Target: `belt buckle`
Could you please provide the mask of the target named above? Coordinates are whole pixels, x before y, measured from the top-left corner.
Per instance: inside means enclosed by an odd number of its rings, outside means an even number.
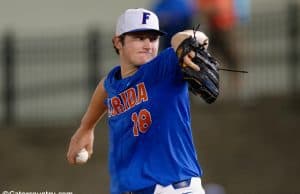
[[[191,180],[191,179],[192,178],[188,179],[174,183],[172,185],[174,189],[178,189],[183,188],[190,186]]]

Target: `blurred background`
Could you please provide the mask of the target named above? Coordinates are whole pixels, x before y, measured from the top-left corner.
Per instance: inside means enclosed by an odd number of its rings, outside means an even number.
[[[200,29],[210,36],[210,50],[225,68],[247,70],[249,74],[243,74],[221,71],[221,96],[215,104],[207,105],[198,97],[191,96],[194,137],[199,159],[204,171],[203,182],[208,194],[293,194],[300,193],[299,183],[300,177],[299,133],[300,47],[300,0],[226,0],[222,1],[188,0],[127,0],[123,1],[111,0],[53,0],[49,1],[31,0],[22,1],[10,0],[0,0],[0,169],[0,192],[7,190],[40,192],[45,191],[53,192],[66,191],[81,194],[109,193],[109,178],[107,165],[108,137],[108,130],[105,119],[99,123],[96,130],[94,154],[91,160],[84,166],[68,166],[66,159],[66,152],[70,138],[78,126],[97,82],[114,66],[118,63],[118,58],[113,49],[111,42],[117,18],[125,9],[143,7],[153,10],[159,15],[162,29],[172,34],[183,27],[190,28],[200,23]],[[161,39],[161,49],[167,46],[168,41]]]

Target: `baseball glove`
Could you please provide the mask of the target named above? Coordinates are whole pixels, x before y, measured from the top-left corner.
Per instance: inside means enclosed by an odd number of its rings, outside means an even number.
[[[176,53],[179,59],[179,63],[182,68],[183,75],[185,80],[189,83],[189,89],[192,93],[196,95],[200,95],[204,100],[206,102],[210,104],[214,102],[217,98],[219,94],[219,74],[218,69],[219,65],[217,61],[211,56],[205,48],[205,44],[201,44],[197,41],[195,36],[191,36],[183,40],[181,44],[177,47]],[[185,64],[183,58],[192,51],[196,52],[195,53],[195,57],[191,59],[194,63],[200,67],[200,71],[196,71],[189,67]]]

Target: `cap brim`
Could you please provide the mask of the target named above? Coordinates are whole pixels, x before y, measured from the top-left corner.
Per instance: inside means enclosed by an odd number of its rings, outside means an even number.
[[[165,32],[160,30],[145,28],[140,28],[142,29],[137,29],[123,33],[124,34],[136,32],[141,32],[145,31],[150,32],[148,31],[152,32],[151,31],[158,34],[158,35],[162,36],[168,34]]]

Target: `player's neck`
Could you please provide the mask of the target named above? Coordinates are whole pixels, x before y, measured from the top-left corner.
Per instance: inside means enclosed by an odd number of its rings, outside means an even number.
[[[121,74],[122,78],[125,78],[130,76],[134,74],[138,69],[138,67],[133,65],[126,65],[121,66]]]

